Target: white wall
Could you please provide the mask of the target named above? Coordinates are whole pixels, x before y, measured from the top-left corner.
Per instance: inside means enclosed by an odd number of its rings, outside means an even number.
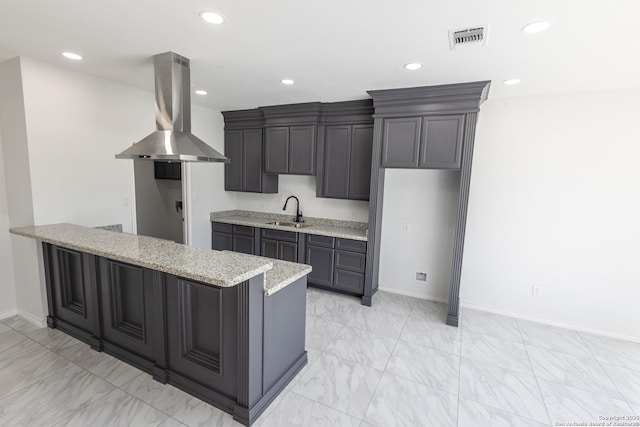
[[[13,264],[13,258],[11,244],[11,237],[8,231],[10,226],[5,176],[4,159],[2,145],[2,132],[0,128],[0,319],[10,315],[14,314],[17,307],[15,288],[15,278]]]
[[[295,215],[295,200],[290,201],[284,213],[282,209],[287,197],[294,195],[299,198],[303,216],[366,222],[368,218],[368,202],[336,199],[316,198],[316,185],[314,176],[288,175],[279,175],[279,185],[278,194],[237,193],[237,209],[264,212]]]

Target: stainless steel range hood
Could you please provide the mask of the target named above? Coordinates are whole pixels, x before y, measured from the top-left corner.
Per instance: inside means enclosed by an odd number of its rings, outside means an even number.
[[[156,124],[157,130],[122,152],[116,155],[116,159],[141,159],[175,161],[221,162],[228,163],[230,160],[191,133],[190,72],[189,59],[172,52],[167,52],[154,56],[155,78],[156,115]]]

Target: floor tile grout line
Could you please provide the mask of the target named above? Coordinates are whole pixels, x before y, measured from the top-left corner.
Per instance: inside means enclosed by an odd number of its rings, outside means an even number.
[[[340,413],[346,415],[350,417],[358,420],[361,422],[365,421],[364,420],[364,415],[363,418],[359,418],[344,411],[335,408],[318,401],[310,398],[299,393],[297,393],[293,391],[289,391],[289,393],[291,393],[308,400],[323,407]],[[366,410],[365,413],[366,415]]]

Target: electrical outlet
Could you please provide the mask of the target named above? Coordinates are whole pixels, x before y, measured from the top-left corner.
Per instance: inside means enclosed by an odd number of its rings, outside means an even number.
[[[427,274],[422,272],[416,272],[416,279],[417,281],[421,281],[426,282],[427,280]]]
[[[543,288],[538,286],[533,286],[532,289],[532,293],[531,291],[532,296],[534,296],[538,297],[542,295]]]
[[[409,232],[410,227],[408,223],[403,223],[402,228],[403,232]]]

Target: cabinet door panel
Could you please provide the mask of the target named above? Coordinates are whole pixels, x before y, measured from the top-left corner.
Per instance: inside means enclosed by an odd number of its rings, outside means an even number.
[[[369,200],[371,172],[373,139],[373,126],[353,126],[353,132],[351,150],[350,162],[348,198],[358,200]]]
[[[330,248],[307,246],[305,263],[312,266],[312,271],[308,276],[308,283],[328,287],[333,286],[334,264],[334,251]]]
[[[424,117],[422,125],[422,136],[419,167],[423,168],[446,169],[460,169],[464,119],[464,115],[455,115],[453,116],[446,116]]]
[[[263,238],[261,241],[261,256],[276,259],[278,259],[278,241]]]
[[[345,291],[357,293],[362,293],[364,289],[364,274],[347,271],[336,269],[334,277],[334,287]]]
[[[262,189],[262,175],[263,167],[262,144],[262,129],[249,129],[243,131],[242,182],[242,190],[249,192],[260,192]]]
[[[214,231],[212,234],[212,249],[217,250],[233,250],[232,234],[216,232]]]
[[[288,153],[289,149],[289,127],[273,127],[265,129],[265,172],[270,173],[289,173],[289,157]]]
[[[336,268],[360,273],[364,273],[365,267],[365,254],[357,253],[353,252],[341,251],[335,250],[335,264]]]
[[[418,161],[420,141],[420,135],[421,117],[411,117],[409,118],[390,118],[384,119],[383,128],[382,167],[414,168],[418,167]]]
[[[242,130],[225,130],[225,156],[230,159],[230,163],[226,163],[224,166],[225,174],[225,191],[242,191]]]
[[[315,136],[316,130],[315,126],[290,126],[289,158],[289,167],[288,173],[292,174],[311,175],[315,175]]]
[[[92,332],[93,318],[98,313],[92,313],[91,306],[92,291],[91,284],[86,271],[88,267],[83,260],[83,253],[63,248],[52,246],[51,252],[52,258],[52,270],[53,288],[55,296],[55,316],[70,324],[88,332]]]
[[[335,198],[348,198],[349,180],[349,170],[351,151],[351,138],[352,130],[351,126],[327,126],[326,131],[324,167],[324,197]]]
[[[233,235],[233,251],[238,252],[254,255],[254,241],[253,237],[251,237],[240,235]]]
[[[278,242],[278,259],[286,261],[294,262],[298,262],[298,256],[297,252],[298,246],[296,243],[284,242]]]

